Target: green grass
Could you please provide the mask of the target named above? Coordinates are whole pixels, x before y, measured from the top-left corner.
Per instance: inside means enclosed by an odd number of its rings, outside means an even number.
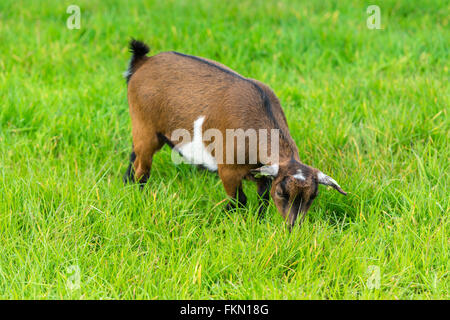
[[[252,299],[394,299],[449,299],[449,88],[449,6],[447,1],[260,1],[125,1],[0,1],[0,298],[119,299]],[[235,213],[223,211],[226,195],[217,176],[183,165],[173,165],[167,146],[155,156],[150,184],[141,192],[137,186],[123,186],[122,180],[131,146],[131,129],[126,96],[126,85],[122,76],[129,58],[127,43],[132,36],[150,43],[153,53],[172,50],[214,59],[245,75],[269,84],[281,100],[302,160],[334,177],[350,195],[346,197],[322,187],[302,227],[289,233],[272,203],[265,221],[257,221],[255,185],[245,184],[250,206]],[[66,29],[67,5],[78,4],[81,8],[81,30]],[[366,7],[377,3],[381,10],[382,30],[368,30]],[[380,286],[370,287],[372,268],[379,268]],[[70,286],[75,278],[68,267],[79,267],[80,288]]]

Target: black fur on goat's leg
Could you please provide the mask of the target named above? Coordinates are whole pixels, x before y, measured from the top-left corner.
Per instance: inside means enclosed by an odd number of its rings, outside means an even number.
[[[226,207],[226,210],[229,211],[236,209],[238,207],[245,207],[247,202],[247,198],[243,190],[241,185],[238,189],[234,198],[230,199]]]
[[[263,218],[267,210],[270,201],[270,197],[271,179],[267,178],[262,178],[258,180],[257,185],[258,189],[257,191],[260,199],[258,213],[258,218],[261,219]]]
[[[136,158],[136,155],[134,151],[132,151],[129,158],[129,165],[125,174],[123,178],[124,184],[132,183],[135,182],[134,171],[134,162]]]

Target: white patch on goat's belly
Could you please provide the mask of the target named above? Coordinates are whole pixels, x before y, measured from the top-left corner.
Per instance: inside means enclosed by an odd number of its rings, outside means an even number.
[[[182,145],[178,150],[182,155],[189,163],[197,165],[201,165],[205,167],[211,171],[217,171],[217,163],[215,159],[207,150],[202,140],[202,127],[205,117],[201,115],[194,123],[194,136],[191,142],[186,144]]]

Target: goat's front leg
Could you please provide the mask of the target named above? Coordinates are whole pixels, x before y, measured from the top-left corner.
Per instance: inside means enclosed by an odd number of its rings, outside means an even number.
[[[267,210],[268,204],[269,206],[270,197],[271,179],[262,177],[264,178],[262,178],[258,179],[257,184],[259,199],[259,203],[258,218],[262,219],[264,215]]]
[[[246,205],[247,199],[243,191],[242,186],[242,180],[246,172],[241,169],[231,166],[223,165],[218,167],[218,172],[224,186],[226,192],[232,201],[228,203],[226,209],[229,210],[234,209],[239,206],[239,207],[243,207]]]

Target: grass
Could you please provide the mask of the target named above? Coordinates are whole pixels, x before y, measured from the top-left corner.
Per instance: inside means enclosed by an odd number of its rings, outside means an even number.
[[[0,297],[8,299],[219,299],[449,299],[449,86],[449,7],[447,1],[379,1],[382,30],[369,30],[366,25],[368,1],[166,1],[49,1],[22,1],[1,0],[0,8]],[[233,213],[222,210],[226,195],[217,176],[183,165],[173,165],[167,146],[155,156],[150,184],[141,192],[137,186],[123,186],[121,179],[131,147],[131,127],[128,111],[125,82],[121,75],[128,62],[127,41],[133,36],[152,45],[152,53],[173,50],[218,60],[244,75],[268,83],[280,98],[302,160],[334,177],[350,195],[346,197],[322,187],[302,227],[289,232],[272,204],[265,220],[258,223],[256,189],[253,184],[245,184],[250,206]],[[66,29],[67,5],[76,4],[81,7],[81,30]]]

